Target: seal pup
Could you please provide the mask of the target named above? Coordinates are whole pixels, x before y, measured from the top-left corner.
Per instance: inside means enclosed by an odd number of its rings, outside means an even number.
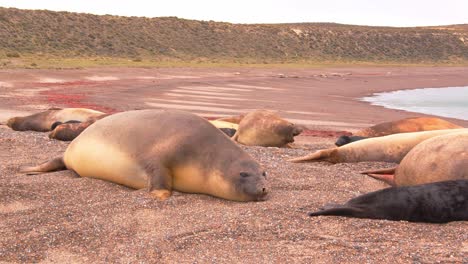
[[[461,179],[468,179],[468,132],[462,132],[458,133],[453,133],[439,136],[428,139],[415,146],[404,158],[398,166],[394,168],[363,172],[361,173],[385,182],[393,186],[410,186],[427,183],[442,181]]]
[[[147,188],[152,196],[162,200],[171,196],[173,190],[189,193],[201,193],[236,201],[248,201],[265,200],[268,191],[265,172],[258,163],[229,138],[203,118],[187,112],[172,110],[139,110],[119,113],[106,117],[91,125],[69,144],[63,156],[37,166],[21,168],[21,172],[31,174],[68,169],[75,171],[80,176],[101,179],[137,189]]]
[[[294,136],[299,135],[303,129],[283,119],[273,112],[266,110],[257,110],[247,114],[240,122],[237,132],[232,138],[235,141],[241,144],[251,146],[278,147],[283,147],[290,143],[294,142]]]
[[[82,108],[67,108],[63,109],[59,108],[53,108],[46,111],[40,112],[32,115],[21,117],[15,117],[11,118],[7,121],[7,125],[14,130],[19,131],[25,131],[29,130],[41,132],[45,132],[50,131],[53,124],[57,122],[66,122],[72,120],[83,122],[87,120],[88,118],[105,114],[102,112],[90,109]]]
[[[413,147],[430,138],[446,134],[461,132],[468,132],[468,129],[449,129],[445,130],[438,130],[397,134],[367,139],[351,143],[340,147],[336,147],[317,151],[311,154],[289,160],[292,162],[308,162],[325,161],[333,163],[359,162],[366,161],[378,161],[399,163]]]
[[[104,114],[102,115],[96,116],[88,118],[85,122],[72,121],[68,121],[64,123],[59,122],[55,122],[52,126],[52,132],[49,133],[48,138],[55,139],[63,141],[71,141],[77,137],[80,134],[88,127],[98,120],[110,115],[111,114]]]
[[[392,187],[362,195],[352,199],[343,205],[334,206],[315,212],[309,213],[309,216],[331,215],[360,218],[380,219],[384,219],[397,221],[402,220],[413,222],[445,223],[452,221],[464,221],[468,220],[468,180],[457,180],[455,181],[446,181],[406,187]]]
[[[425,131],[463,128],[463,127],[452,123],[442,119],[434,117],[415,117],[413,118],[408,118],[389,122],[381,123],[359,131],[353,134],[353,136],[348,138],[344,136],[339,137],[335,145],[340,146],[370,137],[377,137],[400,133],[404,133]]]

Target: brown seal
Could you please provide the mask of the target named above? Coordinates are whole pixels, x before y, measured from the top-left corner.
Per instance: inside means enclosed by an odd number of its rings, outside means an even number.
[[[460,126],[449,122],[439,118],[431,117],[418,117],[414,118],[408,118],[400,120],[378,124],[368,128],[364,129],[353,134],[353,136],[370,137],[376,137],[389,135],[399,133],[404,133],[436,130],[453,129],[464,128]]]
[[[461,132],[467,132],[468,129],[448,129],[446,130],[440,130],[417,132],[407,133],[403,133],[379,137],[365,139],[342,146],[328,149],[320,150],[308,155],[290,160],[293,162],[304,162],[325,161],[333,163],[372,161],[392,162],[399,163],[411,149],[420,143],[430,138],[446,134]]]
[[[111,114],[104,114],[102,115],[96,116],[88,118],[85,122],[64,122],[66,123],[57,122],[52,125],[53,131],[48,134],[49,138],[64,141],[71,141],[77,137],[80,134],[88,127],[98,120],[110,115]]]
[[[396,168],[385,169],[372,171],[362,172],[365,174],[388,183],[393,186],[409,186],[434,182],[450,180],[468,179],[468,131],[463,132],[452,133],[435,137],[424,141],[419,144],[410,151]]]
[[[37,166],[21,168],[21,171],[30,174],[67,169],[73,170],[82,177],[91,177],[109,181],[137,189],[148,188],[152,195],[160,199],[167,199],[174,190],[190,193],[201,193],[236,201],[264,200],[267,193],[266,175],[261,166],[228,137],[203,118],[187,112],[171,110],[140,110],[118,113],[100,120],[89,127],[70,143],[63,156]]]
[[[275,147],[282,147],[290,143],[294,142],[294,136],[299,135],[303,129],[283,119],[273,112],[266,110],[258,110],[247,114],[240,122],[237,132],[232,138],[234,140],[244,145],[254,146]]]
[[[46,111],[40,112],[32,115],[21,117],[15,117],[11,118],[7,121],[7,125],[14,130],[19,131],[25,131],[30,130],[42,132],[50,131],[52,126],[56,122],[61,122],[63,123],[72,120],[83,122],[87,120],[88,118],[98,116],[105,113],[98,111],[90,109],[82,108],[67,108],[63,109],[59,108],[54,108]]]
[[[353,142],[371,137],[377,137],[400,133],[404,133],[436,130],[453,129],[464,128],[460,126],[449,122],[439,118],[431,117],[418,117],[414,118],[408,118],[379,124],[366,128],[355,133],[351,136],[342,136],[337,139],[335,145],[340,146]]]

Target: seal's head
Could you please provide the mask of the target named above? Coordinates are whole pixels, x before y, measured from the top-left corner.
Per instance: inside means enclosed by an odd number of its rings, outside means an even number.
[[[14,130],[20,130],[21,128],[22,118],[20,117],[14,117],[7,120],[6,125]]]
[[[259,201],[266,200],[268,192],[269,191],[266,172],[262,169],[258,163],[253,160],[237,160],[232,163],[229,170],[229,178],[237,194],[236,197],[241,198],[238,200],[245,201]]]
[[[294,142],[294,137],[302,133],[303,129],[301,126],[297,126],[292,123],[286,122],[283,121],[284,124],[276,126],[276,131],[275,131],[277,135],[280,135],[283,141],[281,145],[286,145],[286,144]]]
[[[349,136],[345,135],[341,136],[340,136],[335,143],[336,146],[342,146],[347,144],[351,142],[351,140]]]
[[[341,135],[335,143],[336,146],[341,146],[357,141],[368,138],[369,137],[355,136],[349,136],[343,135],[342,137]]]

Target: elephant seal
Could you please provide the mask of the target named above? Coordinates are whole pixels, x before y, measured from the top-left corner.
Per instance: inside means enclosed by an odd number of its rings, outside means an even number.
[[[68,121],[64,123],[59,122],[55,122],[52,126],[52,132],[48,136],[49,138],[64,141],[71,141],[77,137],[80,134],[88,127],[98,120],[110,115],[111,114],[104,114],[102,115],[96,116],[88,118],[85,122],[80,122]]]
[[[392,220],[396,221],[403,220],[414,222],[444,223],[452,221],[464,221],[468,220],[468,180],[458,180],[454,181],[446,181],[406,187],[392,187],[362,195],[350,200],[343,205],[334,206],[320,211],[309,213],[309,216],[332,215],[349,217]]]
[[[14,130],[19,131],[24,131],[31,130],[41,132],[46,132],[51,130],[52,125],[56,122],[66,122],[72,120],[83,122],[89,118],[95,116],[99,116],[105,113],[98,111],[90,109],[82,108],[67,108],[63,109],[59,108],[54,108],[42,112],[27,116],[21,117],[15,117],[11,118],[7,121],[7,125]]]
[[[172,194],[172,190],[190,193],[201,193],[236,201],[253,201],[266,199],[267,191],[266,175],[261,166],[228,137],[203,118],[187,112],[172,110],[138,110],[114,114],[96,122],[85,130],[74,140],[70,143],[63,156],[37,166],[20,168],[23,173],[34,174],[57,170],[71,169],[83,177],[91,177],[116,183],[137,189],[147,188],[152,196],[164,200]]]
[[[276,147],[282,147],[290,143],[294,142],[294,136],[299,135],[303,129],[281,118],[273,112],[266,110],[257,110],[247,114],[240,122],[236,133],[231,139],[244,145],[253,146]]]
[[[468,179],[468,132],[460,132],[443,135],[428,139],[415,146],[404,158],[399,165],[395,168],[363,172],[362,173],[387,183],[393,186],[410,186],[434,182],[451,180]]]
[[[426,131],[436,130],[455,129],[463,128],[463,127],[449,122],[439,118],[431,117],[417,117],[413,118],[408,118],[379,124],[366,128],[355,133],[353,133],[353,136],[348,138],[345,136],[340,137],[334,145],[340,146],[370,137],[377,137],[400,133],[404,133]]]
[[[367,139],[351,143],[344,146],[321,150],[305,156],[296,158],[289,160],[292,162],[306,162],[325,161],[333,163],[359,162],[366,161],[373,161],[392,162],[399,163],[412,148],[421,142],[430,138],[446,134],[461,132],[468,132],[468,129],[449,129],[445,130],[440,130],[417,132],[407,133],[403,133]]]

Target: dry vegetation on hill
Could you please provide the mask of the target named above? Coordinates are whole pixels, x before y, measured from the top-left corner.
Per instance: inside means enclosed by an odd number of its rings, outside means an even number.
[[[436,27],[402,28],[357,26],[335,24],[313,23],[291,24],[259,24],[253,25],[179,19],[174,17],[156,18],[106,16],[63,12],[20,10],[0,7],[0,58],[12,58],[33,55],[47,55],[65,58],[80,57],[99,57],[126,58],[136,61],[147,59],[218,62],[285,63],[328,61],[347,62],[353,61],[364,62],[428,63],[462,63],[468,61],[468,25]]]

